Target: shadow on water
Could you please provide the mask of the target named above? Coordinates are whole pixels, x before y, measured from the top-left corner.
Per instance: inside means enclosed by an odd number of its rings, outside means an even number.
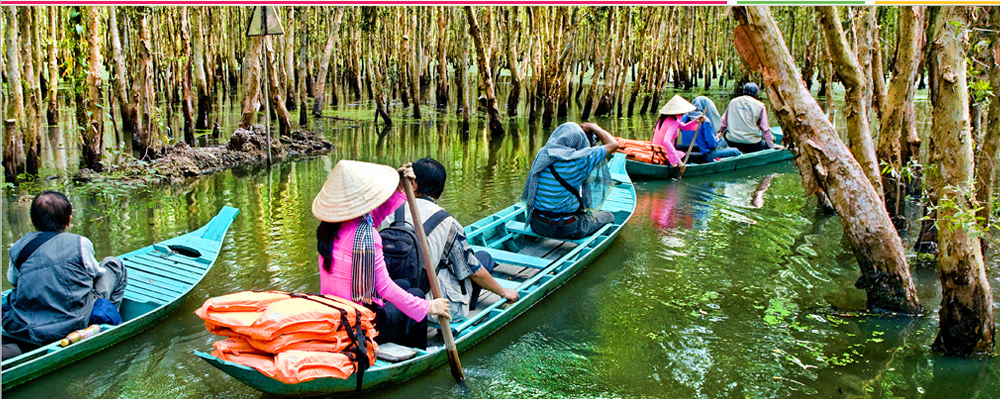
[[[914,320],[864,316],[864,293],[852,287],[858,275],[853,255],[845,245],[839,218],[818,213],[815,198],[806,196],[792,164],[679,181],[637,183],[637,213],[609,249],[580,274],[490,338],[461,355],[468,383],[457,387],[445,365],[406,383],[365,396],[390,398],[567,398],[1000,397],[994,358],[959,359],[935,355],[929,348],[937,329],[936,312]],[[399,109],[392,128],[326,118],[310,121],[310,129],[324,133],[337,147],[329,154],[274,166],[247,166],[176,184],[125,191],[68,190],[75,212],[71,231],[92,238],[99,256],[119,254],[201,227],[225,204],[242,209],[225,239],[219,261],[189,298],[161,324],[87,359],[3,393],[6,398],[255,398],[264,396],[193,357],[193,350],[208,350],[216,339],[192,312],[208,297],[245,290],[319,291],[311,200],[337,161],[346,158],[396,165],[428,156],[441,160],[449,175],[440,203],[466,225],[519,200],[529,166],[551,130],[521,119],[508,119],[503,136],[490,136],[483,120],[474,119],[467,132],[454,114],[425,108],[425,121],[408,120]],[[2,212],[2,241],[9,245],[31,229],[27,203],[16,202],[16,194],[7,194]],[[618,136],[646,138],[655,116],[647,115],[626,119],[603,118],[595,120]],[[65,134],[54,127],[43,151],[62,168],[76,163],[75,145],[53,139]],[[923,306],[935,311],[940,301],[936,273],[916,270],[914,275]],[[993,260],[989,279],[996,284],[998,268]],[[729,100],[717,94],[720,111]],[[569,115],[579,115],[576,103]],[[0,262],[10,263],[5,251]]]

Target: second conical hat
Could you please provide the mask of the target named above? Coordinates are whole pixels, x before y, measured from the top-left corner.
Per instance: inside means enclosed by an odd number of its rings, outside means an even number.
[[[388,200],[399,184],[399,173],[393,168],[385,165],[349,160],[340,160],[329,175],[323,187],[313,200],[312,211],[315,217],[322,221],[331,223],[347,221],[364,215]]]
[[[679,95],[674,95],[668,103],[660,109],[659,113],[662,115],[679,115],[688,113],[696,110],[696,107]]]

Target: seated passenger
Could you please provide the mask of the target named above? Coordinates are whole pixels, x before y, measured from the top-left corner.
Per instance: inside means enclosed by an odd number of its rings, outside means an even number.
[[[127,281],[127,270],[118,258],[108,257],[98,263],[96,259],[93,244],[88,238],[75,234],[63,232],[69,227],[72,216],[72,207],[68,199],[60,192],[46,191],[33,199],[30,210],[30,218],[37,231],[27,233],[10,247],[10,263],[7,274],[8,280],[14,287],[8,296],[2,314],[2,324],[5,331],[16,338],[43,344],[59,340],[74,331],[86,328],[91,324],[113,323],[106,318],[109,313],[114,315],[115,323],[121,322],[117,310],[122,300]],[[5,357],[16,356],[18,350],[6,353],[13,348],[4,343]]]
[[[705,120],[698,130],[682,130],[678,147],[682,149],[688,149],[693,138],[695,145],[691,152],[699,152],[691,155],[689,161],[693,163],[705,163],[728,157],[741,155],[738,149],[728,147],[725,141],[716,137],[716,128],[721,126],[720,116],[713,101],[705,96],[699,96],[694,99],[692,103],[697,109],[688,113],[682,118],[682,122],[690,122],[698,117],[705,116]]]
[[[350,160],[340,160],[329,175],[323,187],[312,203],[312,212],[321,222],[316,233],[320,275],[321,293],[351,300],[368,308],[377,314],[374,324],[379,334],[375,339],[378,344],[392,342],[401,345],[426,349],[427,314],[450,317],[447,299],[424,300],[424,292],[414,288],[405,280],[392,280],[388,275],[382,250],[382,240],[375,228],[389,214],[405,202],[400,176],[413,177],[412,168],[406,165],[396,171],[387,166]]]
[[[443,191],[447,175],[444,166],[433,158],[425,158],[414,162],[412,166],[416,178],[414,182],[414,193],[421,218],[426,231],[429,222],[437,213],[443,213],[443,219],[434,219],[439,222],[429,231],[425,233],[431,258],[431,266],[435,266],[436,275],[444,296],[449,299],[452,320],[458,322],[468,317],[470,309],[475,309],[482,287],[512,302],[516,302],[519,296],[516,290],[503,288],[490,274],[496,265],[489,253],[484,251],[474,252],[467,242],[463,228],[456,219],[442,209],[437,202]],[[407,205],[402,205],[384,221],[381,228],[389,227],[400,216],[412,225],[414,220]],[[392,277],[405,278],[412,284],[422,288],[428,288],[427,277],[420,268],[418,277]]]
[[[526,204],[531,228],[536,234],[546,237],[562,239],[579,239],[590,235],[601,227],[614,221],[613,215],[605,210],[591,213],[586,210],[599,208],[610,191],[611,180],[606,158],[617,150],[618,142],[607,132],[594,123],[580,124],[569,122],[558,126],[548,140],[545,146],[539,150],[530,169],[526,185],[521,198]],[[600,139],[602,145],[595,145],[596,138]]]
[[[773,144],[773,135],[769,124],[767,112],[764,104],[758,100],[759,87],[753,82],[745,84],[743,90],[744,95],[736,98],[731,101],[721,119],[721,129],[729,146],[739,149],[743,153],[750,153],[768,149],[783,149],[783,146]]]
[[[686,114],[696,110],[696,107],[679,95],[675,95],[660,111],[660,116],[655,128],[651,144],[658,145],[665,147],[669,164],[680,168],[682,175],[686,167],[684,162],[685,152],[676,149],[674,145],[680,130],[697,130],[702,122],[705,121],[705,117],[701,116],[692,121],[685,123],[680,122],[680,117]]]

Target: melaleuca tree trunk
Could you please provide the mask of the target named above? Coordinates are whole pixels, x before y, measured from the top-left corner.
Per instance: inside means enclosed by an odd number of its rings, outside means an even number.
[[[490,68],[490,61],[487,55],[480,29],[475,13],[472,6],[464,6],[465,12],[469,26],[468,31],[469,35],[473,40],[476,50],[477,67],[480,77],[479,85],[481,93],[485,98],[482,104],[486,109],[488,115],[490,131],[493,134],[503,134],[504,130],[500,122],[494,85]]]
[[[763,85],[783,131],[797,145],[795,162],[803,179],[803,185],[809,194],[825,193],[841,219],[846,238],[856,258],[862,275],[855,286],[866,291],[868,309],[913,314],[922,311],[909,270],[902,243],[883,206],[882,201],[861,167],[841,140],[831,124],[824,116],[821,108],[805,87],[794,61],[789,54],[783,38],[768,7],[734,7],[734,16],[739,25],[736,41],[746,43],[737,47],[749,69],[759,72],[763,77]]]
[[[870,83],[866,80],[864,72],[860,63],[848,46],[836,7],[832,6],[822,6],[817,8],[829,51],[836,71],[845,87],[845,108],[849,140],[851,153],[861,166],[863,171],[880,197],[882,193],[882,186],[868,119],[868,105],[871,99],[869,87]],[[867,60],[870,68],[870,56]]]
[[[923,33],[924,6],[900,7],[899,14],[899,33],[895,65],[895,72],[890,79],[883,107],[879,133],[877,156],[880,164],[887,166],[882,175],[886,208],[891,218],[899,220],[903,215],[903,199],[908,192],[902,155],[902,141],[909,135],[904,132],[905,120],[913,118],[913,108],[914,82],[917,76],[917,68],[923,56],[921,52]]]
[[[973,182],[973,141],[970,122],[967,68],[967,52],[970,27],[970,10],[966,7],[942,7],[935,23],[934,36],[929,54],[929,72],[934,78],[931,82],[932,123],[934,128],[930,133],[929,164],[935,166],[927,175],[928,182],[935,190],[937,200],[938,252],[937,256],[942,290],[941,308],[939,312],[939,331],[933,344],[934,348],[947,353],[962,354],[986,353],[992,350],[994,341],[994,328],[991,291],[985,268],[979,240],[975,235],[979,228],[973,220],[969,226],[970,211],[975,205]]]

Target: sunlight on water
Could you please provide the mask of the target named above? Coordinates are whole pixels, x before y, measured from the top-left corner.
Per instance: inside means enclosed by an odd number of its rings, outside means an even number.
[[[500,331],[461,355],[468,383],[456,387],[445,365],[406,383],[367,395],[388,398],[685,398],[1000,397],[996,363],[992,358],[964,359],[938,356],[928,349],[938,329],[936,312],[915,320],[864,316],[865,293],[852,287],[858,276],[856,261],[846,245],[839,219],[816,212],[816,200],[805,196],[798,173],[790,163],[751,171],[669,182],[637,182],[637,207],[632,219],[609,249],[576,277]],[[245,167],[175,184],[122,192],[75,189],[68,192],[75,209],[71,231],[92,238],[99,256],[119,254],[201,227],[225,204],[241,209],[224,241],[219,261],[190,296],[167,320],[105,351],[4,393],[7,398],[253,398],[265,396],[194,357],[193,350],[209,350],[216,339],[192,312],[208,297],[246,290],[319,291],[311,200],[338,159],[351,158],[396,165],[430,155],[446,165],[449,179],[440,203],[466,225],[518,201],[531,160],[550,132],[515,118],[502,138],[490,137],[481,121],[474,121],[470,133],[462,133],[453,115],[437,115],[428,110],[426,123],[399,119],[393,128],[381,131],[366,124],[323,119],[314,126],[338,147],[330,154],[265,168]],[[31,229],[27,205],[8,193],[2,213],[2,242],[9,245]],[[653,116],[597,120],[615,134],[644,139]],[[936,311],[940,298],[935,271],[913,268],[922,305]],[[49,155],[74,166],[75,156],[50,150]],[[991,260],[990,282],[999,286],[997,260]]]

